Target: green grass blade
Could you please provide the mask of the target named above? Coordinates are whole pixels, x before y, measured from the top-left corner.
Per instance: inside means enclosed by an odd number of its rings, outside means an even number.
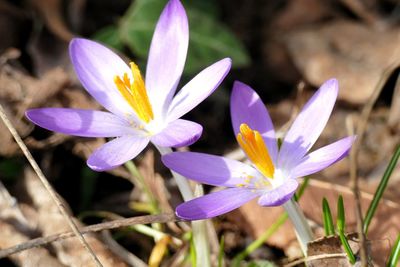
[[[303,182],[298,190],[294,196],[295,200],[298,201],[300,199],[308,185],[309,181],[310,178],[308,177],[304,177]]]
[[[193,237],[193,233],[191,233],[190,240],[189,255],[189,259],[191,263],[191,266],[196,266],[197,260],[197,258],[195,246]]]
[[[338,201],[337,204],[337,229],[339,236],[339,237],[347,255],[349,260],[351,264],[355,264],[356,260],[355,256],[348,242],[344,232],[345,230],[345,215],[343,199],[342,195],[339,195]]]
[[[355,256],[350,246],[344,233],[339,231],[339,237],[347,255],[350,263],[353,264],[355,264],[356,260]]]
[[[397,163],[400,156],[400,145],[398,145],[395,152],[392,157],[387,168],[386,169],[377,189],[372,200],[365,216],[364,221],[363,227],[364,233],[367,233],[371,221],[374,215],[380,200],[388,183],[390,177]]]
[[[391,254],[388,261],[387,266],[388,267],[396,267],[399,261],[400,257],[400,234],[399,234],[395,243],[392,249]]]
[[[148,198],[149,203],[154,211],[151,213],[156,214],[160,212],[160,210],[157,201],[152,192],[145,181],[144,177],[142,176],[134,162],[132,160],[125,163],[125,166],[134,179],[137,179],[141,187],[141,188],[147,196]]]
[[[232,261],[232,265],[231,266],[235,267],[239,267],[241,262],[251,253],[258,248],[264,244],[264,242],[278,230],[280,226],[282,226],[288,218],[288,217],[287,213],[282,213],[279,217],[275,222],[275,223],[270,226],[259,238],[254,241],[249,245],[241,252],[234,257]]]
[[[218,256],[218,267],[223,267],[224,253],[224,235],[222,235],[222,238],[221,236],[219,247],[220,245]]]
[[[337,206],[337,229],[339,233],[344,233],[345,225],[345,214],[344,209],[343,198],[341,194],[338,199]]]
[[[330,208],[328,202],[324,196],[322,203],[323,211],[323,218],[325,234],[326,236],[333,235],[335,234],[334,225]]]

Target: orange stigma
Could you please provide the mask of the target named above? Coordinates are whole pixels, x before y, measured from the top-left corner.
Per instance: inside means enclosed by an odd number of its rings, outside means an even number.
[[[119,91],[125,99],[134,110],[140,119],[148,124],[154,117],[153,111],[147,94],[144,82],[139,69],[135,63],[131,62],[130,65],[133,78],[133,84],[130,80],[127,73],[123,73],[122,79],[119,75],[114,77],[114,81]]]
[[[246,124],[244,123],[240,125],[240,133],[237,134],[237,140],[241,147],[248,157],[257,168],[265,177],[269,178],[273,178],[274,173],[275,169],[267,148],[261,135],[258,131],[252,129]]]

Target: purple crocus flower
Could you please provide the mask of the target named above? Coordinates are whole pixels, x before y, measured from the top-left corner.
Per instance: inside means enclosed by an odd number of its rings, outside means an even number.
[[[187,220],[194,220],[210,218],[226,213],[257,197],[260,206],[275,206],[282,205],[292,197],[298,186],[298,178],[320,171],[346,156],[355,138],[354,136],[347,137],[308,154],[308,152],[316,141],[326,124],[333,108],[338,92],[338,82],[333,79],[324,83],[321,87],[305,105],[284,138],[279,149],[277,139],[273,125],[267,110],[256,92],[248,86],[239,82],[235,82],[231,98],[231,115],[234,132],[241,147],[251,161],[251,165],[219,156],[190,152],[176,152],[163,156],[162,161],[169,168],[192,180],[210,185],[227,187],[229,188],[194,199],[179,205],[176,209],[177,216]]]
[[[198,140],[202,132],[202,126],[196,123],[179,118],[191,110],[208,96],[217,88],[229,71],[231,66],[231,60],[227,58],[220,60],[202,71],[181,89],[174,97],[185,63],[188,45],[188,22],[185,10],[179,0],[170,0],[164,9],[159,19],[152,39],[147,66],[145,83],[136,64],[132,63],[128,66],[120,57],[107,48],[93,41],[82,39],[75,39],[71,41],[69,49],[72,62],[78,77],[85,88],[108,112],[81,109],[51,108],[31,109],[26,112],[26,116],[34,123],[44,128],[54,131],[77,136],[90,137],[117,137],[96,150],[89,158],[87,163],[93,170],[102,171],[114,168],[133,158],[138,154],[151,142],[160,147],[177,147],[189,145]]]

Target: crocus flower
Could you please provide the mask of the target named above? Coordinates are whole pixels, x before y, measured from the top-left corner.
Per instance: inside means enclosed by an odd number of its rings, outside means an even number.
[[[192,200],[179,205],[176,209],[176,215],[184,219],[193,220],[211,218],[228,212],[259,196],[258,204],[262,206],[273,206],[282,205],[292,197],[298,186],[298,178],[317,172],[329,166],[347,155],[355,138],[354,136],[347,137],[308,154],[308,152],[318,138],[326,124],[333,108],[338,92],[338,85],[336,80],[330,80],[324,83],[321,87],[305,105],[286,134],[279,148],[278,142],[273,125],[267,110],[256,92],[248,86],[239,82],[235,82],[231,98],[231,115],[234,132],[238,142],[250,161],[251,165],[224,157],[192,152],[176,152],[163,156],[162,161],[168,167],[186,177],[201,183],[217,186],[222,186],[228,188]]]
[[[174,97],[185,63],[188,45],[188,22],[185,10],[179,0],[170,0],[164,9],[158,21],[152,40],[147,65],[145,82],[142,77],[140,71],[135,63],[126,64],[119,56],[99,43],[83,39],[76,39],[72,40],[69,47],[70,57],[78,77],[85,88],[108,112],[81,109],[51,108],[31,109],[26,112],[26,116],[34,123],[44,128],[54,131],[77,136],[90,137],[117,137],[96,150],[88,159],[87,164],[96,171],[102,171],[114,168],[133,158],[139,153],[151,142],[160,147],[176,147],[189,145],[195,142],[201,136],[202,128],[199,124],[179,118],[195,107],[215,90],[227,74],[231,66],[231,60],[227,58],[220,60],[202,71],[183,87]]]

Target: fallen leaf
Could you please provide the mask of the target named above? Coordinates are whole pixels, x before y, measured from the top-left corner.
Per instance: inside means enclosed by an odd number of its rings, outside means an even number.
[[[329,236],[320,238],[308,244],[308,256],[320,256],[320,258],[308,262],[307,266],[314,267],[327,267],[332,266],[349,267],[353,266],[348,260],[344,250],[341,242],[338,236]],[[355,234],[349,234],[346,238],[354,254],[357,255],[359,248],[359,244],[356,239],[357,235]],[[341,257],[335,257],[331,258],[327,257],[332,254],[345,254]]]
[[[13,262],[19,266],[24,266],[29,267],[42,266],[63,267],[67,266],[63,264],[56,258],[45,248],[40,247],[38,248],[34,248],[17,253],[10,256],[10,258]],[[0,249],[11,247],[28,241],[32,238],[22,233],[15,227],[15,223],[10,223],[1,219],[0,220],[0,226],[2,230],[0,237]]]
[[[38,230],[45,236],[63,232],[70,231],[70,227],[61,214],[58,207],[51,198],[49,194],[31,169],[27,167],[22,183],[23,187],[30,198],[33,206],[38,214],[37,220],[38,226]],[[52,245],[59,260],[68,266],[95,266],[90,256],[80,243],[76,238],[71,238],[52,243]],[[122,267],[127,265],[119,259],[97,238],[95,234],[88,234],[84,237],[104,266]],[[78,227],[83,226],[80,222],[74,218],[73,218]],[[68,209],[68,205],[64,201],[63,205]]]
[[[29,107],[36,107],[47,101],[55,95],[68,84],[69,78],[65,72],[60,68],[56,68],[49,71],[40,79],[35,78],[29,75],[21,69],[15,67],[8,62],[14,60],[14,58],[8,58],[10,53],[6,53],[0,56],[0,99],[8,117],[15,127],[21,136],[27,136],[33,127],[23,119],[25,111]],[[3,123],[0,123],[0,130],[2,134],[0,137],[0,142],[3,144],[0,148],[0,155],[6,156],[10,156],[21,153],[8,130]]]
[[[366,102],[374,90],[383,73],[389,69],[394,69],[400,65],[400,50],[398,46],[400,39],[399,28],[386,28],[382,29],[374,28],[352,21],[334,21],[330,23],[306,29],[294,31],[288,34],[285,42],[291,56],[296,66],[308,82],[317,87],[330,78],[335,77],[339,80],[340,91],[339,92],[339,98],[347,101],[353,104],[362,104]]]

